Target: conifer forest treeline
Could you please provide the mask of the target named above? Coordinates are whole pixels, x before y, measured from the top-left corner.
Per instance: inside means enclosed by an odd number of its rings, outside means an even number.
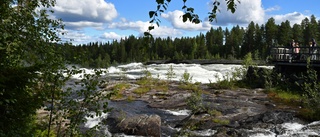
[[[303,19],[300,24],[290,24],[290,21],[281,22],[280,24],[276,24],[275,19],[271,18],[264,24],[260,25],[251,21],[246,27],[235,26],[231,28],[224,28],[220,27],[216,28],[212,28],[204,34],[201,33],[195,37],[167,38],[140,37],[130,36],[123,39],[105,43],[99,42],[93,42],[86,44],[65,46],[65,55],[68,61],[81,65],[83,67],[98,68],[113,65],[132,62],[144,62],[152,60],[168,60],[173,59],[177,60],[202,59],[241,59],[249,52],[253,54],[253,59],[260,60],[267,60],[270,55],[270,48],[274,46],[289,46],[292,39],[300,43],[301,46],[306,46],[312,38],[320,41],[320,20],[317,20],[315,16],[311,14],[310,18]]]

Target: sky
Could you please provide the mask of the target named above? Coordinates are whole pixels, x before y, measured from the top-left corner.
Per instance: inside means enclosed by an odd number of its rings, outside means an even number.
[[[212,8],[212,4],[214,0],[187,0],[186,5],[195,9],[194,12],[198,14],[202,22],[198,24],[193,24],[189,22],[183,22],[181,16],[183,12],[182,8],[183,4],[183,0],[171,0],[166,11],[159,17],[161,24],[150,32],[155,37],[167,38],[192,37],[202,33],[206,33],[211,27],[214,28],[220,27],[225,28],[230,28],[236,25],[246,27],[252,21],[260,25],[265,23],[273,16],[277,25],[284,21],[288,20],[292,26],[294,23],[300,24],[303,19],[310,18],[311,15],[315,15],[316,19],[320,21],[320,0],[242,0],[237,4],[237,8],[234,14],[227,10],[225,0],[217,0],[221,3],[219,7],[220,11],[217,16],[217,22],[208,22],[208,13]],[[56,6],[51,8],[55,11],[50,17],[57,19],[62,19],[66,28],[62,31],[67,33],[61,37],[63,41],[70,41],[75,45],[82,44],[86,44],[90,42],[105,42],[123,39],[131,35],[138,37],[143,36],[143,33],[147,30],[150,25],[149,11],[156,10],[157,5],[156,0],[56,0]]]

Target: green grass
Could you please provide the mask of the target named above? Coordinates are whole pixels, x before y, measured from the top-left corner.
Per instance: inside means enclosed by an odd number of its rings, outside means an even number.
[[[150,91],[151,90],[150,87],[140,87],[136,88],[133,92],[133,93],[141,95],[146,93]]]
[[[130,94],[127,98],[127,101],[131,102],[134,101],[135,98],[131,95]]]
[[[285,103],[289,105],[291,104],[292,106],[292,102],[297,102],[302,100],[303,98],[302,96],[296,93],[294,93],[287,91],[280,90],[274,89],[270,89],[272,90],[265,91],[267,92],[269,97],[274,100],[278,102],[279,102]]]
[[[279,98],[287,100],[298,100],[302,98],[300,95],[291,93],[289,92],[278,92],[277,95]]]
[[[231,122],[229,120],[221,119],[217,118],[214,118],[211,120],[215,123],[223,125],[227,125]]]
[[[157,90],[155,91],[166,92],[169,90],[168,86],[168,82],[166,81],[153,78],[149,77],[145,77],[137,81],[137,85],[138,84],[141,86],[139,87],[132,92],[140,95],[144,94],[148,92],[152,89]]]
[[[114,91],[115,95],[112,96],[112,99],[119,99],[123,98],[124,94],[123,96],[123,91],[129,88],[131,86],[127,83],[119,83],[115,85],[110,89]]]
[[[219,111],[212,109],[214,110],[209,110],[208,113],[209,114],[212,116],[217,117],[218,116],[222,116],[222,113]]]

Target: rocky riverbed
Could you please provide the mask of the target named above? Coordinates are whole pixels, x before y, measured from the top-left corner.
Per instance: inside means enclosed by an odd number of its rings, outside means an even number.
[[[137,136],[204,136],[270,136],[320,136],[320,122],[307,123],[296,116],[296,108],[292,108],[288,106],[279,105],[269,99],[266,93],[261,89],[237,89],[233,90],[227,89],[213,89],[206,85],[198,85],[197,91],[201,90],[200,94],[196,94],[194,89],[182,88],[179,82],[162,83],[169,87],[165,90],[156,88],[152,88],[144,94],[138,94],[134,91],[141,86],[134,80],[125,82],[129,85],[117,92],[122,95],[114,98],[109,103],[109,107],[113,108],[106,118],[102,120],[103,124],[107,126],[108,134],[114,136],[132,135]],[[103,91],[108,92],[114,90],[114,87],[118,85],[119,81],[109,83],[109,84],[103,87]]]

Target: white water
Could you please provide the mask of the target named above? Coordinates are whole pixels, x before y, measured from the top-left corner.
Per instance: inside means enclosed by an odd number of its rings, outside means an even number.
[[[102,113],[101,116],[97,117],[99,116],[97,116],[93,113],[94,116],[92,117],[86,117],[87,121],[84,126],[88,128],[92,128],[100,123],[103,119],[107,118],[108,114],[109,113]]]
[[[186,115],[186,116],[191,114],[191,110],[185,110],[187,109],[183,110],[163,110],[166,112],[173,115],[179,116],[183,115],[182,116]]]
[[[210,82],[214,83],[225,78],[223,76],[231,75],[227,73],[231,73],[236,68],[238,68],[242,66],[240,65],[235,65],[213,64],[209,65],[189,64],[160,64],[144,65],[141,63],[132,63],[124,65],[120,65],[116,67],[113,66],[106,69],[101,69],[107,71],[107,74],[103,74],[103,75],[107,75],[111,77],[125,77],[129,79],[138,79],[144,76],[144,71],[147,71],[146,70],[150,72],[153,78],[158,78],[164,80],[168,80],[167,77],[166,72],[167,74],[171,66],[172,66],[175,77],[170,80],[177,81],[181,80],[183,75],[185,72],[189,73],[192,78],[192,82],[210,83]],[[72,79],[73,78],[78,79],[82,79],[84,73],[90,74],[94,74],[94,71],[92,69],[80,68],[85,72],[81,74],[73,75]]]
[[[309,129],[308,126],[312,126],[312,124],[318,124],[318,126],[320,122],[318,121],[317,121],[310,124],[304,125],[297,123],[284,123],[276,126],[280,133],[278,133],[278,136],[276,133],[272,132],[268,129],[255,129],[250,131],[255,132],[255,134],[253,134],[249,137],[276,137],[274,136],[281,137],[293,137],[291,136],[300,137],[319,136],[320,134],[320,129],[315,129],[317,130],[311,129]],[[257,132],[261,132],[262,133],[257,133]]]

